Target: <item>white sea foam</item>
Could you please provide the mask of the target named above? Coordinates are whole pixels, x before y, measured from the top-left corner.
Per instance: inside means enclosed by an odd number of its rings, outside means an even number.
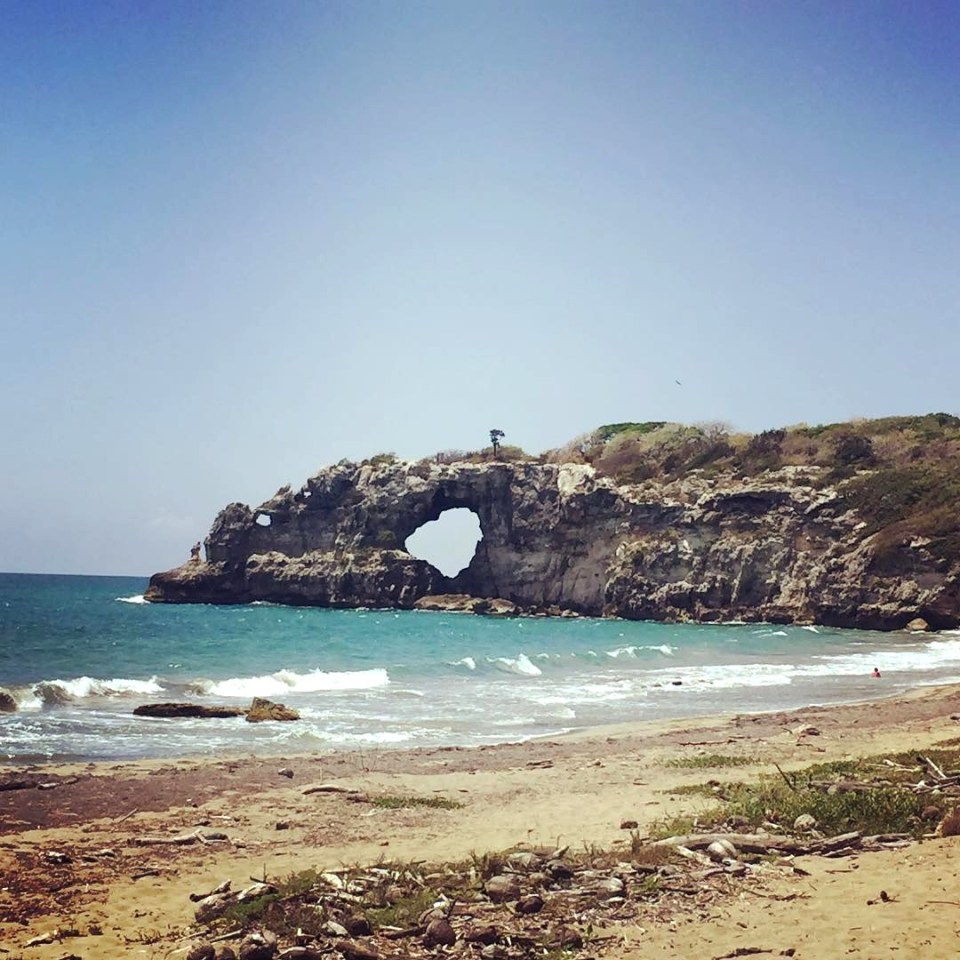
[[[675,652],[675,648],[667,644],[659,645],[633,645],[616,648],[612,650],[606,651],[606,655],[613,659],[637,659],[643,655],[643,651],[650,651],[659,653],[665,656],[673,656]]]
[[[721,689],[759,687],[789,685],[792,681],[793,666],[788,665],[753,663],[730,665],[705,665],[701,667],[683,669],[671,672],[665,670],[653,671],[648,675],[651,679],[656,678],[654,685],[681,693],[685,690],[701,688]]]
[[[21,710],[35,710],[47,706],[60,706],[89,698],[102,697],[149,696],[163,692],[164,688],[156,676],[147,681],[122,678],[104,680],[84,676],[68,680],[58,679],[41,681],[29,687],[19,687],[12,692]]]
[[[533,663],[526,654],[521,653],[516,658],[504,657],[494,658],[488,661],[500,670],[509,673],[532,677],[541,676],[543,671]]]
[[[318,669],[307,673],[297,673],[285,669],[268,675],[234,678],[213,682],[205,687],[205,692],[213,695],[240,698],[277,696],[292,693],[305,693],[369,689],[387,686],[390,681],[386,670],[381,668],[358,671],[327,672]]]
[[[464,666],[470,670],[475,672],[477,665],[475,659],[469,656],[465,656],[459,660],[451,662],[451,666]]]
[[[937,659],[944,661],[952,661],[960,659],[960,639],[952,639],[948,640],[940,639],[930,641],[926,646],[931,653],[936,655]]]
[[[114,601],[125,603],[140,605],[149,604],[150,602],[142,595],[135,595],[127,597],[116,597]]]
[[[867,652],[836,655],[818,655],[813,657],[814,663],[796,668],[798,675],[818,676],[823,675],[867,675],[875,665],[882,671],[908,671],[912,672],[942,669],[960,663],[960,639],[936,639],[926,643],[892,646],[888,648],[876,647]]]

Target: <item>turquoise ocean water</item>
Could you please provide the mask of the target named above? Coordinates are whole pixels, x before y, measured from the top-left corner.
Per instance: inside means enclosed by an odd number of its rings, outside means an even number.
[[[0,760],[101,759],[248,753],[276,754],[341,749],[483,744],[518,740],[600,725],[639,720],[780,709],[889,696],[920,685],[960,681],[960,633],[913,635],[761,625],[679,625],[607,620],[492,619],[465,615],[374,610],[344,611],[273,606],[152,605],[143,602],[144,579],[0,574],[0,683],[19,703],[16,713],[0,714]],[[132,710],[139,703],[170,700],[243,705],[261,695],[300,709],[300,723],[251,725],[242,720],[162,720],[133,717]],[[874,665],[882,671],[881,681],[870,678]]]

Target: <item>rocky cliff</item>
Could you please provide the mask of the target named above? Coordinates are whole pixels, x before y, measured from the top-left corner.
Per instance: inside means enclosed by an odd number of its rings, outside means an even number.
[[[936,629],[960,624],[960,561],[929,550],[923,537],[885,538],[881,551],[863,518],[816,467],[789,466],[740,479],[691,474],[676,480],[620,483],[586,464],[515,462],[410,462],[387,459],[359,465],[345,462],[316,473],[300,490],[285,488],[255,509],[235,502],[219,513],[206,540],[206,557],[153,577],[146,596],[150,601],[232,603],[258,600],[335,607],[370,606],[408,608],[429,595],[456,594],[507,600],[526,611],[573,612],[635,619],[788,622],[898,629],[920,616]],[[407,537],[448,509],[470,508],[479,518],[482,536],[470,565],[453,579],[403,550]]]

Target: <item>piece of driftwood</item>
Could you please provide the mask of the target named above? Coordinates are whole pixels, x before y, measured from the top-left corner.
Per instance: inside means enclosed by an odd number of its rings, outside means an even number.
[[[234,930],[207,939],[209,943],[216,943],[234,940],[242,939],[246,932],[242,929]]]
[[[788,787],[792,792],[796,792],[796,787],[794,781],[790,779],[780,766],[776,763],[773,763],[776,769]]]
[[[23,945],[26,947],[30,947],[51,944],[59,939],[59,931],[58,931],[41,934],[30,939]]]
[[[203,834],[199,829],[190,833],[169,837],[162,837],[148,836],[131,838],[130,843],[136,846],[161,845],[187,845],[199,842],[205,844],[216,842],[224,842],[229,840],[226,834],[215,832]]]
[[[193,893],[189,894],[189,899],[193,902],[198,902],[214,895],[228,892],[231,888],[231,882],[229,879],[222,882],[212,890],[202,893]],[[255,883],[266,882],[251,878]]]
[[[713,958],[713,960],[732,960],[732,958],[763,954],[771,954],[775,951],[771,949],[752,947],[738,947],[733,951]]]
[[[657,847],[685,848],[689,851],[694,851],[708,847],[716,841],[724,840],[734,845],[739,852],[762,854],[776,852],[796,854],[824,853],[838,850],[859,844],[862,839],[860,832],[853,832],[826,839],[799,839],[781,835],[751,834],[733,834],[717,833],[676,836],[653,842],[650,846]]]
[[[267,883],[255,882],[253,885],[237,892],[228,891],[213,893],[199,901],[195,913],[195,920],[200,923],[207,923],[220,916],[233,906],[262,896],[268,893],[276,893],[276,887]]]
[[[921,763],[935,776],[937,780],[943,781],[949,778],[939,766],[931,759],[923,755],[919,755],[918,758]]]
[[[354,792],[349,788],[344,787],[334,784],[326,783],[308,787],[303,790],[302,795],[307,796],[318,793],[331,793],[342,794]]]

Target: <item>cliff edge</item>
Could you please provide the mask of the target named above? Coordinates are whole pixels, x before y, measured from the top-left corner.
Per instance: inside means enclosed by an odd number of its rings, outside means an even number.
[[[504,462],[479,455],[451,462],[402,461],[386,455],[361,464],[344,462],[320,471],[297,490],[286,487],[254,509],[236,502],[220,511],[205,542],[206,556],[152,577],[146,596],[150,601],[233,603],[259,601],[322,606],[411,608],[426,596],[453,594],[507,600],[521,610],[659,620],[792,622],[897,630],[919,617],[936,630],[960,625],[960,562],[955,547],[956,511],[951,512],[947,533],[931,533],[904,521],[906,507],[879,522],[890,477],[871,444],[837,474],[836,464],[792,463],[781,453],[771,460],[765,434],[763,466],[752,474],[732,443],[710,468],[681,469],[678,475],[635,479],[649,470],[605,471],[603,455],[591,462]],[[449,509],[466,507],[478,515],[482,536],[469,567],[452,579],[404,550],[408,536]]]

